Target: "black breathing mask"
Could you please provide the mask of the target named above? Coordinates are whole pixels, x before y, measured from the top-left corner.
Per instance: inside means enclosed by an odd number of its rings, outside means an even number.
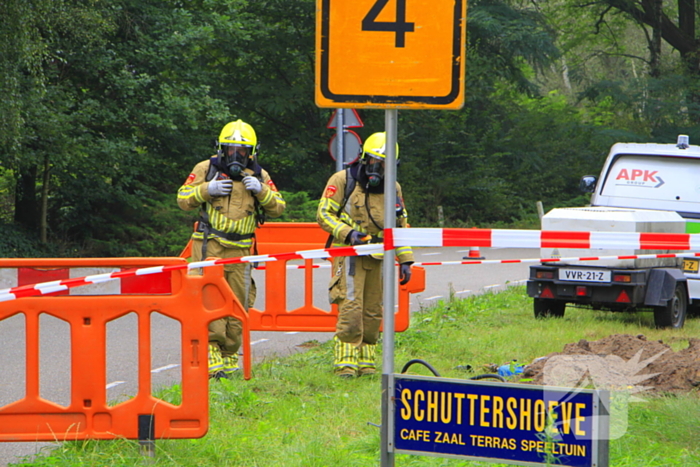
[[[384,177],[385,169],[383,161],[372,157],[368,155],[365,164],[365,172],[367,176],[369,185],[373,187],[379,186],[382,182]]]
[[[248,146],[225,144],[221,144],[221,148],[219,154],[222,167],[227,174],[232,178],[237,177],[242,173],[244,169],[248,166],[251,148]]]

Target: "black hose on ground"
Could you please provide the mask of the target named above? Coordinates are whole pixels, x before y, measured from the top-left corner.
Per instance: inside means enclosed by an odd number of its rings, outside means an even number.
[[[422,365],[429,369],[435,376],[440,377],[440,373],[431,365],[425,361],[420,359],[412,359],[405,364],[401,371],[401,374],[405,374],[409,367],[417,363]],[[468,379],[472,380],[491,379],[496,379],[502,382],[506,382],[506,379],[497,374],[479,374]]]
[[[403,370],[402,368],[401,374],[404,374],[408,369],[408,368],[414,364],[418,363],[423,365],[429,369],[434,375],[435,376],[440,377],[440,375],[438,371],[431,365],[423,360],[419,359],[412,359],[404,365]]]
[[[482,375],[477,375],[468,379],[473,380],[478,380],[491,378],[496,379],[502,382],[506,382],[506,379],[497,374],[480,374]]]

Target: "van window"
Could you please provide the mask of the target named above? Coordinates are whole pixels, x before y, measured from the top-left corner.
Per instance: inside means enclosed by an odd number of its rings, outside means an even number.
[[[681,213],[700,213],[700,159],[677,157],[626,155],[617,156],[608,172],[601,190],[601,195],[609,198],[605,204],[613,206],[677,211]]]

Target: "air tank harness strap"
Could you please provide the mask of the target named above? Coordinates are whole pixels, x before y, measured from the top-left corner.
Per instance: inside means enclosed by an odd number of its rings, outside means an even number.
[[[211,227],[208,221],[208,214],[202,209],[201,217],[197,225],[196,232],[203,232],[202,245],[202,260],[206,259],[207,255],[207,244],[209,235],[214,234],[219,237],[231,241],[238,241],[252,238],[256,235],[253,233],[247,234],[229,233],[223,232]]]

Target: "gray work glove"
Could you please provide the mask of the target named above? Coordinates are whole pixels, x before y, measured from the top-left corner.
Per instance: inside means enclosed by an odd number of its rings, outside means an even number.
[[[400,265],[399,277],[400,279],[400,285],[404,285],[410,281],[412,272],[411,271],[411,264],[413,263],[408,262]]]
[[[247,176],[242,179],[244,185],[246,189],[257,195],[262,191],[262,186],[260,181],[256,177],[252,176]]]
[[[352,246],[361,245],[368,243],[364,239],[367,235],[363,233],[359,232],[353,229],[348,235],[346,239],[346,243],[348,243]]]
[[[217,196],[226,196],[230,194],[232,190],[233,181],[229,179],[225,179],[221,180],[214,180],[210,182],[207,189],[210,196],[216,197]]]

